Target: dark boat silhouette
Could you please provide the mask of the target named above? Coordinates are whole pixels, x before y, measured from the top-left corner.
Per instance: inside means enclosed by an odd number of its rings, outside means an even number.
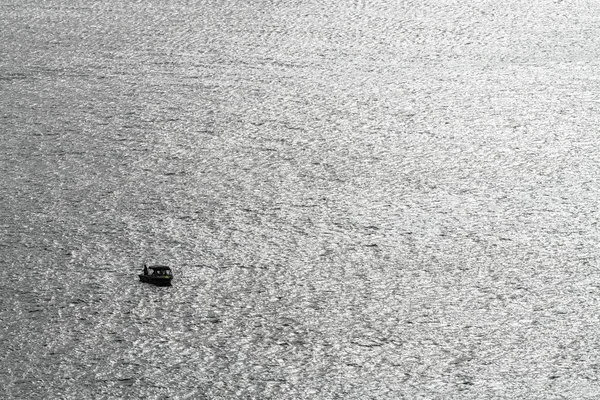
[[[144,266],[144,273],[138,275],[140,280],[140,281],[157,285],[162,286],[170,286],[173,276],[171,269],[167,266],[156,265],[154,266]]]

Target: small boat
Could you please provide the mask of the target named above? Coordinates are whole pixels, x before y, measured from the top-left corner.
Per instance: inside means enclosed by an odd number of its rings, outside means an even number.
[[[144,266],[144,274],[138,274],[140,281],[157,285],[162,286],[170,286],[173,278],[173,274],[170,268],[171,267],[158,265],[152,266]]]

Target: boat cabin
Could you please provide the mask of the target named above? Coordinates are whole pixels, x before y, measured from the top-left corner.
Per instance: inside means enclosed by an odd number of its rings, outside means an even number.
[[[148,275],[161,276],[171,276],[172,274],[170,267],[166,266],[148,266]]]

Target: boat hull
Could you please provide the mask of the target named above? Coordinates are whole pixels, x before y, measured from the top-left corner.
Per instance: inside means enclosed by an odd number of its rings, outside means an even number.
[[[145,275],[141,274],[139,275],[138,275],[141,282],[150,283],[159,286],[171,286],[172,276],[161,276]]]

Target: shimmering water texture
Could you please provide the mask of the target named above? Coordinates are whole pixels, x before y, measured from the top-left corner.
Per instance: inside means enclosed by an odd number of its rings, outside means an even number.
[[[119,0],[0,0],[0,286],[0,397],[7,399],[273,399],[600,398],[600,287],[598,222],[600,3],[590,1],[314,0]],[[171,265],[176,275],[172,287],[156,287],[137,280],[143,263]]]

